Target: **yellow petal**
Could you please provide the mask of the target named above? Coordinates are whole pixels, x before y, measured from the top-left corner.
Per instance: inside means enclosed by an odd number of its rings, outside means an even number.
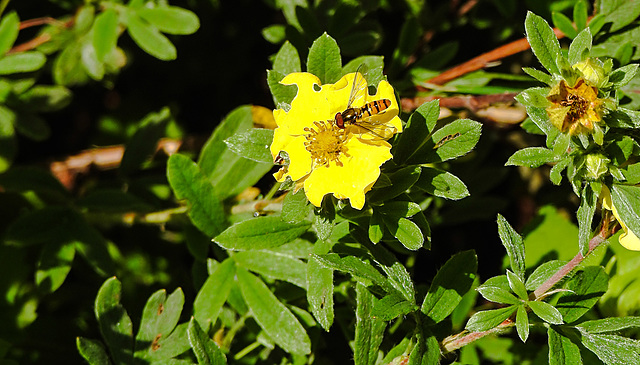
[[[619,241],[622,246],[630,250],[640,251],[640,239],[631,231],[627,227],[621,219],[614,205],[613,205],[609,189],[605,186],[603,186],[602,193],[602,206],[606,209],[612,211],[614,216],[621,226],[623,233],[619,237]]]
[[[390,145],[382,140],[379,144],[362,143],[358,138],[351,138],[347,144],[348,152],[348,157],[340,158],[341,166],[333,162],[326,166],[314,169],[305,183],[305,192],[310,202],[319,207],[325,194],[331,193],[338,198],[343,199],[348,198],[352,207],[361,210],[365,202],[365,194],[380,176],[380,165],[391,158]]]

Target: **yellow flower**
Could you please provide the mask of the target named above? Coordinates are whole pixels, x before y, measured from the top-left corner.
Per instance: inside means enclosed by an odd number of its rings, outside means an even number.
[[[640,251],[640,239],[631,231],[627,227],[620,217],[617,210],[613,204],[610,193],[609,189],[605,186],[603,186],[602,193],[602,206],[606,209],[612,211],[614,216],[621,226],[623,233],[619,237],[619,241],[621,245],[630,250]]]
[[[557,128],[562,132],[567,132],[572,135],[592,132],[602,120],[603,106],[603,100],[598,98],[598,89],[587,84],[582,78],[578,78],[574,87],[570,87],[565,80],[560,80],[551,90],[546,98],[553,104],[546,109],[552,123]]]
[[[386,81],[379,82],[376,95],[368,95],[366,82],[361,74],[347,74],[334,84],[321,85],[320,81],[315,75],[308,73],[293,73],[286,76],[280,83],[287,85],[297,84],[298,91],[289,111],[278,109],[273,112],[277,124],[271,149],[274,160],[282,150],[287,153],[290,163],[274,175],[278,181],[283,181],[288,177],[297,182],[297,188],[302,186],[309,201],[319,207],[325,195],[331,193],[339,199],[349,199],[351,206],[361,210],[365,202],[365,194],[380,176],[380,165],[392,158],[390,151],[391,146],[385,139],[402,130],[402,123],[398,116],[399,109],[392,86]],[[366,120],[376,127],[374,132],[355,123],[345,123],[342,129],[335,122],[336,113],[343,113],[348,105],[354,82],[356,82],[356,96],[350,106],[357,111],[364,106],[375,101],[389,101],[388,107],[379,113],[373,112],[371,117]]]

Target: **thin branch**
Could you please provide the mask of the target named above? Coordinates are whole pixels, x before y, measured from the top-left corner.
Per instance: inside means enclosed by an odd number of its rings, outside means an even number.
[[[19,29],[22,30],[30,27],[42,25],[55,25],[64,26],[66,22],[63,22],[51,17],[43,17],[39,18],[36,18],[27,20],[20,22],[20,24]]]
[[[480,332],[470,332],[464,331],[456,335],[450,336],[444,339],[441,347],[444,353],[448,353],[456,350],[467,345],[488,335],[501,332],[509,328],[510,327],[514,326],[514,322],[511,319],[507,319],[497,326],[493,328],[486,331]]]
[[[450,69],[428,80],[429,83],[441,85],[468,73],[484,68],[489,63],[494,62],[526,50],[530,48],[530,46],[526,38],[522,38],[497,48],[489,52],[483,54]],[[564,34],[559,30],[554,28],[554,32],[559,39],[564,37]],[[426,91],[428,89],[421,86],[417,86],[418,91]]]
[[[589,241],[589,246],[587,254],[583,256],[581,252],[580,252],[570,261],[562,267],[553,275],[537,288],[531,295],[533,301],[534,300],[543,296],[552,288],[576,268],[591,252],[601,244],[610,236],[610,232],[608,232],[608,225],[603,225],[603,229]]]

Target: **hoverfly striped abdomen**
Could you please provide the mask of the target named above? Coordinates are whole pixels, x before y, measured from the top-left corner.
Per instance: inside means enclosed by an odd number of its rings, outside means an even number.
[[[360,109],[360,113],[365,117],[369,117],[373,115],[378,114],[390,107],[391,103],[390,99],[380,99],[366,104]]]

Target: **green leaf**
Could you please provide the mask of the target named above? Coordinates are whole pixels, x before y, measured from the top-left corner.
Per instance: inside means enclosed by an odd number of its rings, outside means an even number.
[[[390,200],[404,193],[418,181],[421,171],[419,167],[413,166],[409,166],[399,170],[388,176],[392,185],[379,188],[375,188],[369,193],[367,198],[370,203],[385,202]]]
[[[508,269],[507,272],[507,277],[511,290],[522,300],[528,300],[528,294],[526,289],[524,283],[521,278]]]
[[[66,240],[70,229],[72,229],[73,216],[74,214],[69,208],[63,207],[48,206],[31,212],[25,213],[21,215],[9,225],[4,236],[5,242],[23,247],[25,246],[44,243],[54,241],[62,242]]]
[[[288,74],[301,71],[301,65],[299,55],[296,48],[288,41],[285,41],[276,55],[273,64],[273,70],[283,75],[288,75]]]
[[[55,59],[53,65],[53,74],[55,82],[58,84],[67,86],[77,84],[82,84],[88,81],[88,75],[81,63],[81,53],[84,43],[80,42],[72,42],[65,47],[58,55]]]
[[[184,295],[181,289],[178,288],[167,298],[165,289],[158,290],[150,296],[143,310],[140,327],[136,336],[135,351],[134,356],[139,359],[159,359],[156,351],[163,347],[164,342],[172,332],[177,324],[184,305]]]
[[[119,213],[136,212],[148,212],[152,210],[152,206],[146,203],[132,194],[123,192],[124,191],[113,189],[97,189],[92,191],[82,198],[78,199],[77,204],[80,207],[85,208],[93,212]]]
[[[476,145],[481,135],[482,125],[478,122],[468,119],[458,119],[446,125],[433,133],[430,139],[420,149],[416,154],[417,156],[422,155],[419,159],[410,159],[407,163],[435,163],[442,162],[465,155],[471,151]]]
[[[279,300],[270,290],[263,281],[251,274],[247,271],[239,268],[236,273],[236,277],[243,297],[246,303],[251,310],[252,315],[256,321],[272,340],[285,351],[294,354],[309,354],[311,351],[311,345],[310,340],[304,328],[298,321],[288,308],[283,304]]]
[[[516,316],[516,328],[518,335],[524,344],[529,336],[529,326],[528,315],[526,310],[525,305],[519,305],[517,309]]]
[[[147,53],[161,60],[166,61],[177,59],[177,52],[175,47],[168,38],[161,34],[159,30],[155,26],[150,24],[145,20],[141,19],[136,13],[132,12],[128,16],[127,31],[131,37],[139,47]]]
[[[273,162],[265,163],[259,163],[242,157],[230,150],[224,140],[235,134],[250,130],[253,126],[252,108],[248,106],[241,106],[230,112],[216,129],[204,146],[198,160],[198,164],[202,172],[215,188],[215,192],[220,199],[225,199],[240,193],[257,182],[273,167]]]
[[[599,266],[589,266],[578,272],[563,286],[570,292],[565,292],[559,297],[555,306],[562,315],[565,322],[570,323],[577,321],[593,307],[607,290],[609,277],[603,268]]]
[[[3,17],[0,23],[0,56],[6,54],[11,48],[15,42],[17,38],[19,31],[20,20],[16,12],[12,11]]]
[[[477,258],[474,251],[468,250],[457,254],[450,258],[445,264],[437,273],[422,304],[421,311],[434,322],[438,323],[445,319],[455,308],[462,299],[462,298],[470,289],[476,276],[477,268]]]
[[[636,76],[638,68],[638,64],[630,64],[619,68],[615,70],[610,74],[609,79],[610,82],[614,83],[615,87],[622,87],[626,85]]]
[[[588,15],[587,4],[586,0],[578,0],[575,4],[573,10],[573,20],[575,23],[578,31],[584,30],[587,24]]]
[[[356,72],[363,64],[367,71],[364,75],[363,75],[369,85],[377,86],[379,82],[387,79],[383,72],[384,70],[384,58],[381,56],[361,56],[355,58],[350,61],[343,67],[342,74],[346,74]]]
[[[586,59],[591,51],[592,41],[592,37],[591,32],[589,28],[585,28],[584,30],[580,31],[570,45],[568,54],[568,58],[569,64],[573,65],[582,61]]]
[[[640,317],[612,317],[587,321],[583,322],[576,326],[578,328],[582,331],[585,331],[591,333],[597,333],[618,332],[630,329],[635,329],[640,328]]]
[[[434,129],[439,116],[440,109],[438,100],[434,100],[423,104],[412,113],[393,151],[394,161],[399,164],[403,164],[413,156],[422,145],[428,142],[428,136]]]
[[[559,270],[560,268],[566,264],[566,262],[558,260],[551,260],[543,263],[537,267],[532,274],[528,277],[526,281],[525,286],[527,290],[532,291],[536,289],[543,283]]]
[[[183,155],[177,153],[170,156],[167,167],[167,174],[168,180],[175,194],[178,199],[186,199],[189,204],[189,210],[188,214],[195,226],[210,237],[214,236],[223,230],[225,226],[224,219],[225,215],[222,203],[218,197],[213,186],[206,178],[202,172],[194,162],[189,158]]]
[[[353,236],[371,252],[374,260],[387,276],[391,286],[397,290],[406,301],[415,306],[415,289],[410,274],[402,263],[388,250],[384,246],[378,245],[371,245],[371,243],[367,241],[367,236],[363,234],[358,234],[363,231],[354,231]]]
[[[164,136],[168,124],[172,119],[171,113],[169,107],[165,107],[156,113],[149,113],[140,123],[138,128],[126,145],[125,151],[119,168],[121,173],[128,175],[139,169],[145,161],[152,157],[156,150],[158,141]]]
[[[383,239],[384,233],[382,217],[378,210],[374,210],[371,216],[369,223],[368,234],[369,238],[373,243],[377,244]]]
[[[576,38],[577,32],[573,25],[571,20],[567,16],[562,13],[553,11],[552,14],[552,20],[555,26],[570,38]]]
[[[32,87],[20,95],[20,99],[31,112],[48,112],[60,110],[68,105],[71,101],[73,95],[70,90],[62,86],[37,85]]]
[[[552,74],[561,74],[556,64],[556,60],[560,52],[560,45],[552,29],[544,19],[528,11],[525,21],[525,27],[526,35],[532,50],[542,65]]]
[[[404,298],[401,297],[394,294],[390,294],[375,302],[372,311],[372,316],[377,319],[385,321],[389,321],[401,316],[403,316],[417,310],[416,305],[411,303]]]
[[[291,283],[301,288],[306,289],[307,277],[307,269],[306,264],[299,260],[286,255],[268,251],[245,251],[236,253],[232,256],[238,267],[239,266],[268,278],[286,281]]]
[[[48,139],[51,133],[51,131],[47,123],[40,117],[34,114],[29,111],[17,110],[16,113],[15,127],[18,132],[28,138],[37,141],[42,141]]]
[[[640,188],[633,186],[613,184],[611,190],[611,194],[612,202],[625,225],[638,237],[640,237]]]
[[[577,212],[577,217],[579,229],[579,243],[580,251],[585,257],[589,249],[589,242],[592,236],[592,224],[595,213],[598,200],[599,191],[595,191],[590,184],[585,184],[581,196],[581,201],[580,206]]]
[[[281,24],[275,24],[266,27],[262,29],[262,35],[264,39],[273,44],[279,44],[283,42],[286,38],[286,29],[285,25]]]
[[[537,80],[543,83],[550,85],[553,81],[552,77],[546,73],[533,68],[527,67],[523,67],[522,70],[527,74]]]
[[[563,318],[561,313],[555,307],[548,303],[540,301],[531,301],[527,303],[532,310],[539,318],[548,323],[553,324],[563,324]]]
[[[605,1],[599,3],[600,8],[598,13],[604,14],[605,16],[604,22],[611,22],[613,23],[608,32],[612,33],[626,26],[636,20],[640,14],[640,9],[635,1],[615,0]]]
[[[98,341],[82,338],[84,337],[76,337],[76,346],[81,356],[91,365],[110,365],[111,363],[102,343]]]
[[[420,229],[417,224],[408,219],[400,217],[391,217],[386,215],[382,215],[383,222],[392,235],[398,239],[407,249],[415,251],[421,248],[424,243],[424,237]]]
[[[136,9],[136,13],[142,18],[159,29],[161,32],[176,35],[185,35],[194,33],[199,29],[200,25],[198,17],[191,11],[175,6],[158,6],[154,7],[143,7]]]
[[[554,326],[549,326],[548,331],[549,359],[549,365],[582,365],[582,360],[579,347],[568,338],[555,330]]]
[[[334,320],[333,279],[333,270],[325,267],[321,265],[315,256],[311,256],[307,263],[307,297],[312,313],[323,329],[328,332]]]
[[[299,223],[305,220],[308,216],[312,208],[308,203],[307,198],[303,189],[301,189],[295,193],[291,191],[287,193],[283,201],[281,216],[282,220],[288,223]]]
[[[268,163],[273,163],[273,158],[269,148],[273,140],[274,131],[270,129],[262,129],[256,128],[244,132],[235,134],[231,136],[224,141],[231,150],[243,157],[257,162]]]
[[[505,164],[505,166],[524,166],[534,168],[550,162],[555,162],[557,159],[553,150],[541,147],[528,147],[517,151],[511,156]]]
[[[432,195],[452,200],[458,200],[466,197],[470,195],[466,185],[457,177],[449,172],[434,168],[423,166],[421,170],[420,176],[415,186],[427,192]]]
[[[323,241],[327,241],[331,235],[335,224],[335,220],[336,216],[334,204],[332,198],[328,196],[324,198],[320,208],[316,208],[313,217],[313,228],[316,233],[317,238]]]
[[[286,85],[279,83],[286,76],[279,72],[274,70],[267,70],[267,82],[275,105],[277,109],[282,109],[286,111],[289,111],[291,107],[291,103],[296,96],[298,90],[296,84]]]
[[[107,344],[110,351],[113,362],[117,365],[121,364],[126,365],[133,363],[132,351],[133,345],[132,322],[126,311],[120,303],[121,291],[121,283],[114,277],[106,280],[98,291],[95,302],[95,315],[99,325],[102,336]]]
[[[325,33],[314,41],[309,51],[307,63],[307,72],[314,74],[320,79],[323,84],[334,83],[341,77],[342,69],[342,64],[339,47],[335,40],[327,34]]]
[[[386,324],[384,320],[374,317],[372,312],[376,299],[363,284],[357,282],[356,287],[356,318],[354,348],[354,364],[359,365],[366,365],[375,363],[378,357],[378,349],[382,341]]]
[[[41,293],[51,293],[58,289],[63,283],[71,269],[76,250],[74,243],[53,241],[46,243],[42,251],[35,277],[38,288]]]
[[[108,8],[97,16],[93,25],[92,30],[93,33],[92,44],[95,50],[95,54],[98,61],[105,62],[107,55],[111,54],[116,48],[119,33],[117,28],[118,26],[118,15],[114,9]]]
[[[254,218],[234,224],[213,239],[217,244],[226,249],[233,250],[257,250],[276,247],[291,241],[306,232],[310,227],[312,223],[305,221],[293,224],[287,223],[281,220],[279,216],[265,216]]]
[[[70,196],[69,191],[49,172],[43,168],[22,166],[17,166],[0,175],[0,186],[2,186],[5,192],[24,192],[31,191],[48,196],[54,196],[60,199],[68,199]]]
[[[226,358],[216,343],[202,329],[194,318],[192,318],[189,323],[187,331],[189,342],[199,364],[214,365],[224,365],[227,363]]]
[[[509,291],[504,289],[500,287],[492,286],[482,285],[475,289],[483,296],[483,297],[489,301],[496,303],[505,304],[516,304],[521,301]]]
[[[580,340],[583,345],[595,354],[600,360],[609,365],[624,364],[632,364],[636,363],[640,357],[640,347],[637,340],[632,339],[616,335],[608,334],[595,334],[584,331],[580,331]]]
[[[229,294],[234,283],[233,279],[235,275],[235,261],[228,259],[216,266],[215,270],[211,273],[198,292],[194,301],[193,308],[194,316],[200,325],[208,329],[210,324],[214,324],[221,312],[224,304]]]
[[[510,259],[510,266],[514,273],[519,277],[521,281],[524,281],[525,268],[525,246],[522,237],[516,232],[502,215],[498,214],[497,218],[498,230],[501,241],[505,248]]]
[[[465,329],[472,332],[482,332],[496,327],[510,317],[517,309],[517,305],[513,305],[508,307],[493,310],[489,310],[477,312],[470,318],[466,325]]]
[[[83,42],[81,48],[81,62],[84,69],[89,76],[93,79],[97,81],[102,80],[105,74],[105,68],[104,63],[98,60],[95,49],[91,42]]]
[[[77,251],[89,264],[98,275],[103,276],[112,274],[116,271],[112,256],[109,249],[107,240],[93,226],[92,227],[82,215],[75,213],[71,217],[69,232],[73,233],[71,239],[75,242]]]
[[[10,109],[0,104],[0,172],[6,171],[10,166],[13,160],[17,150],[15,135],[14,124],[16,117],[14,112]]]
[[[0,75],[6,75],[25,72],[32,72],[41,68],[46,62],[46,57],[43,53],[36,51],[26,51],[28,52],[13,53],[0,58]]]
[[[372,283],[381,287],[388,293],[392,293],[399,292],[391,284],[375,267],[359,258],[352,256],[340,257],[336,254],[328,254],[326,255],[312,255],[317,259],[319,264],[327,268],[344,272],[350,274],[360,281],[363,281],[365,284]]]
[[[79,34],[83,34],[87,32],[93,23],[94,20],[95,10],[94,6],[87,4],[80,7],[75,15],[73,26],[74,31]]]

